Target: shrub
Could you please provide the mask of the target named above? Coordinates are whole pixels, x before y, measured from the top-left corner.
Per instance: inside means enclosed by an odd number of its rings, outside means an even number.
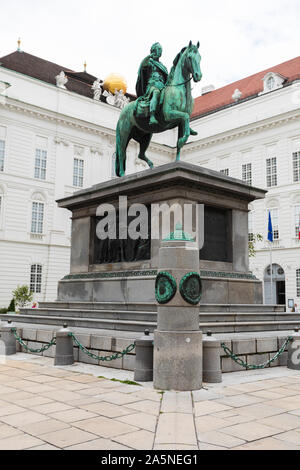
[[[2,308],[1,310],[0,308],[0,314],[6,314],[7,313],[7,309],[6,308]]]
[[[10,312],[15,312],[15,299],[13,298],[10,303],[7,311]]]
[[[28,303],[32,302],[33,298],[33,294],[34,293],[30,292],[29,286],[25,285],[21,286],[19,286],[13,291],[13,295],[15,302],[15,304],[21,307],[25,307]]]

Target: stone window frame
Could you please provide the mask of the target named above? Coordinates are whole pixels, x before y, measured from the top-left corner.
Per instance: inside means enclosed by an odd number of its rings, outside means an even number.
[[[298,241],[299,240],[299,236],[300,222],[300,202],[294,206],[294,221],[295,237]]]
[[[32,293],[41,294],[42,292],[42,283],[43,267],[41,263],[35,263],[30,265],[30,290]]]
[[[262,79],[263,83],[263,91],[258,95],[263,95],[279,89],[283,88],[284,82],[286,81],[286,77],[285,77],[278,73],[274,72],[270,71],[272,72],[268,72]],[[270,83],[272,83],[272,86],[270,86]]]
[[[252,163],[246,163],[242,165],[242,180],[245,182],[250,186],[252,186]]]
[[[296,270],[296,291],[297,297],[299,297],[300,299],[300,268]]]
[[[273,207],[267,210],[267,216],[269,216],[269,211],[271,214],[273,230],[273,237],[274,241],[276,241],[280,240],[279,218],[279,208],[277,207]]]
[[[48,154],[47,149],[45,149],[37,147],[35,153],[35,158],[34,177],[35,179],[46,180],[47,166],[47,162]]]
[[[44,233],[44,224],[45,208],[45,204],[43,201],[37,200],[32,200],[31,213],[31,228],[30,230],[31,234],[43,235]]]
[[[300,182],[300,151],[296,152],[293,152],[293,182],[296,183]]]
[[[277,157],[273,156],[274,157],[268,157],[266,160],[266,183],[268,188],[275,187],[279,186],[278,185],[278,181],[277,162]]]
[[[0,172],[4,172],[5,164],[5,159],[6,141],[4,139],[0,139]]]
[[[73,157],[73,186],[77,188],[83,188],[84,184],[84,159],[77,155]]]

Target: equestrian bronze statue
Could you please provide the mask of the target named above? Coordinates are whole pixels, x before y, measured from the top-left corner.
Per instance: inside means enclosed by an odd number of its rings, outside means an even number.
[[[166,68],[159,60],[162,54],[162,47],[158,42],[152,46],[150,55],[143,60],[139,69],[136,88],[138,99],[125,107],[121,113],[117,126],[116,137],[116,175],[120,177],[125,176],[126,164],[126,150],[130,140],[133,139],[140,144],[140,150],[138,158],[146,162],[153,169],[153,163],[147,158],[145,154],[154,133],[160,133],[178,127],[177,155],[176,160],[180,160],[180,151],[191,135],[198,135],[190,127],[190,116],[192,112],[194,102],[191,92],[191,79],[198,83],[202,77],[200,65],[201,59],[199,52],[200,44],[194,45],[190,42],[188,46],[182,49],[173,62],[173,66],[169,75]]]

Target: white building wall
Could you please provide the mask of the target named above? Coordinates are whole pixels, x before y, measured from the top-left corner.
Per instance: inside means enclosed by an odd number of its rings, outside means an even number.
[[[280,239],[273,244],[273,263],[279,265],[284,269],[286,278],[286,300],[293,299],[300,307],[300,299],[297,295],[296,286],[296,270],[300,268],[300,242],[295,235],[294,210],[295,205],[300,202],[300,183],[293,182],[293,172],[292,153],[300,150],[300,102],[295,99],[295,94],[298,89],[298,83],[285,88],[220,111],[193,121],[192,127],[199,132],[199,137],[191,137],[192,142],[184,148],[182,160],[197,164],[219,171],[229,169],[229,176],[242,179],[242,164],[252,163],[252,185],[266,189],[268,192],[265,199],[252,203],[249,209],[253,211],[253,231],[260,234],[264,237],[264,241],[256,245],[257,252],[256,257],[250,260],[250,266],[254,273],[259,279],[264,280],[265,269],[270,265],[270,256],[269,245],[267,241],[268,219],[268,209],[278,208],[279,214],[279,221]],[[277,160],[277,187],[267,188],[266,175],[266,159],[275,156]]]
[[[112,178],[112,156],[115,150],[115,129],[121,110],[110,106],[0,67],[0,79],[10,84],[5,97],[0,96],[0,139],[5,140],[5,157],[4,172],[0,171],[0,194],[1,200],[0,223],[0,307],[7,307],[12,297],[12,292],[17,286],[30,283],[30,268],[32,264],[42,265],[42,293],[34,295],[37,301],[56,300],[58,280],[69,273],[70,257],[70,232],[71,224],[69,211],[57,207],[56,200],[67,196],[80,189],[73,186],[73,164],[75,156],[84,161],[84,171],[83,188]],[[156,165],[169,162],[174,152],[167,145],[173,142],[175,134],[171,131],[154,139],[148,153]],[[31,235],[32,200],[37,200],[45,204],[43,235]],[[35,149],[42,146],[47,152],[46,180],[35,179]],[[128,150],[128,174],[146,169],[145,163],[137,160],[139,146],[135,143],[130,143]]]

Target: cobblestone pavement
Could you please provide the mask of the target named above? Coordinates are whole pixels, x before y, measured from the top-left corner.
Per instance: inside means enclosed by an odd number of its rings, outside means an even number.
[[[22,354],[18,354],[0,365],[0,449],[33,449],[37,450],[60,449],[128,450],[132,449],[183,450],[274,449],[279,450],[300,449],[300,373],[281,368],[268,369],[264,371],[241,372],[223,375],[223,384],[207,386],[200,391],[191,393],[159,392],[153,390],[151,383],[144,386],[129,385],[109,380],[114,377],[121,379],[131,379],[133,373],[80,364],[61,368],[53,367],[53,359]]]

